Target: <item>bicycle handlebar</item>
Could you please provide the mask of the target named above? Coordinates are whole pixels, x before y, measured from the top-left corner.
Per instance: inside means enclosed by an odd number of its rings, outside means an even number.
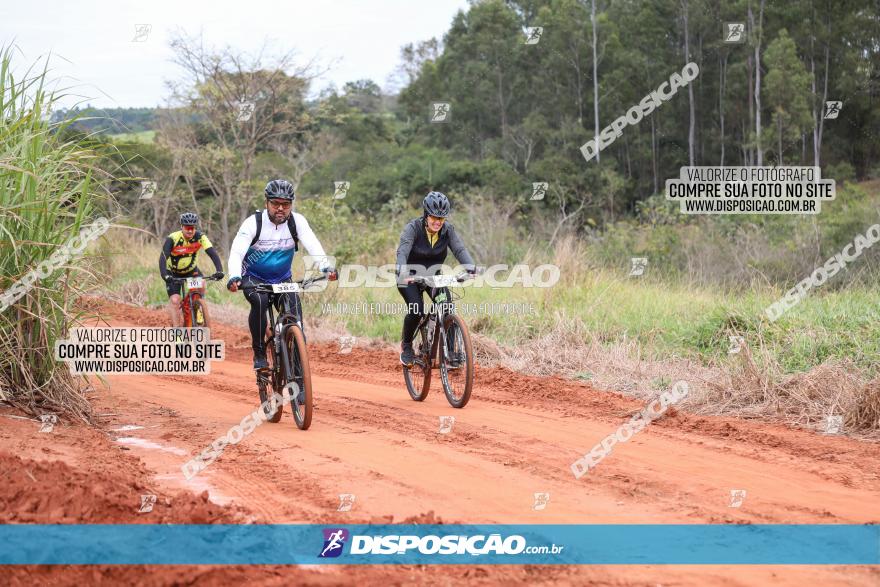
[[[196,278],[200,278],[209,281],[219,281],[224,278],[222,274],[218,277],[210,276],[199,276],[179,277],[175,277],[169,275],[165,281],[178,282],[184,282],[190,279]]]
[[[245,290],[250,290],[269,293],[275,293],[271,285],[279,285],[266,283],[264,284],[244,285],[240,285],[238,289]],[[314,283],[328,279],[328,275],[326,274],[315,277],[292,282],[298,284],[303,291],[310,285]]]
[[[435,276],[412,276],[407,278],[407,283],[413,283],[427,286],[434,287],[431,282]],[[464,272],[454,277],[458,283],[462,283],[467,280],[473,278],[474,273]]]

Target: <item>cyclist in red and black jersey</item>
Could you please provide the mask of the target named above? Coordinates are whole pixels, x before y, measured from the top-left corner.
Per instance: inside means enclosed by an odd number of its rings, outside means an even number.
[[[178,328],[182,326],[182,316],[180,311],[181,293],[183,285],[180,281],[168,281],[169,277],[180,278],[202,276],[197,266],[198,253],[204,250],[214,263],[216,271],[213,277],[223,277],[222,261],[208,237],[197,229],[198,217],[195,213],[187,212],[180,216],[181,230],[169,234],[164,243],[159,260],[159,268],[162,279],[166,281],[166,290],[169,297],[168,309],[171,316],[173,326]],[[207,304],[203,296],[202,305],[207,321],[208,317]]]

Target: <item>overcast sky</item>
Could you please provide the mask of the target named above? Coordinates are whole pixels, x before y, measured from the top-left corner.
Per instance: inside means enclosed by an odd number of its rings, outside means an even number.
[[[456,11],[467,7],[467,0],[381,0],[373,2],[349,0],[273,1],[264,0],[147,0],[137,1],[84,0],[70,1],[52,0],[15,2],[3,0],[0,9],[0,43],[7,45],[14,41],[21,51],[16,56],[17,71],[52,51],[53,78],[61,78],[64,86],[76,85],[79,94],[89,97],[92,105],[103,107],[162,106],[167,94],[163,81],[181,76],[173,62],[168,40],[171,32],[179,28],[191,35],[203,33],[206,45],[221,46],[225,44],[247,51],[256,51],[268,37],[275,48],[294,49],[304,62],[315,56],[328,71],[312,85],[313,95],[333,82],[339,89],[347,81],[370,77],[385,89],[390,75],[398,65],[401,45],[444,35]],[[151,31],[145,41],[135,42],[137,24],[151,24]]]

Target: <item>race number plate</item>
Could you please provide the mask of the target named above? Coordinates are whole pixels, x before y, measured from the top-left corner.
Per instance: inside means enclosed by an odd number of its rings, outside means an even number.
[[[201,289],[204,285],[204,279],[201,277],[194,277],[186,279],[186,284],[189,289]]]
[[[272,284],[272,288],[274,293],[297,293],[301,290],[299,284],[295,283],[281,283],[277,284]]]
[[[432,277],[433,287],[437,288],[446,287],[452,287],[460,285],[455,276],[451,275],[438,275]]]

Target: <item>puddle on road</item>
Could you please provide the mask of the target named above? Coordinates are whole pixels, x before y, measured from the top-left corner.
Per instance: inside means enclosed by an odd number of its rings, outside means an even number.
[[[126,431],[130,431],[142,429],[144,428],[143,426],[135,425],[125,425],[118,428],[113,429],[110,431],[119,432]]]
[[[124,437],[116,439],[116,442],[123,444],[130,445],[145,449],[158,450],[171,453],[180,456],[188,456],[189,453],[177,447],[162,445],[151,441],[136,437]]]
[[[197,475],[187,480],[180,474],[165,474],[154,477],[158,480],[169,481],[185,489],[198,494],[208,490],[209,500],[218,505],[224,506],[230,504],[233,498],[229,496],[222,494],[203,477]]]

